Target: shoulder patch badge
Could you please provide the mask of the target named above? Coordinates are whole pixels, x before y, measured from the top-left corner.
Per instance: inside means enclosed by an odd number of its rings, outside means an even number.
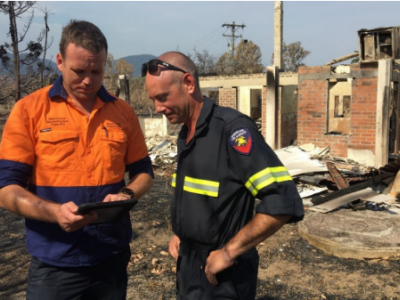
[[[246,155],[250,154],[252,150],[253,142],[252,136],[249,129],[247,128],[241,128],[232,133],[229,138],[229,142],[233,149],[239,153],[242,154]]]

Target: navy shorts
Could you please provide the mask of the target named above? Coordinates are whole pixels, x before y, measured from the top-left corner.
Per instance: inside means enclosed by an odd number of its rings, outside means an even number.
[[[217,274],[218,286],[212,286],[207,279],[204,270],[205,263],[210,251],[198,249],[194,249],[184,243],[181,242],[177,264],[177,300],[254,300],[256,295],[257,279],[259,260],[259,256],[256,249],[252,249],[238,258],[235,262],[233,266]]]
[[[29,300],[126,300],[127,278],[127,273],[126,269],[131,256],[129,246],[127,249],[120,253],[95,266],[87,267],[57,267],[44,263],[33,257],[30,265],[28,277],[28,283],[26,299]]]

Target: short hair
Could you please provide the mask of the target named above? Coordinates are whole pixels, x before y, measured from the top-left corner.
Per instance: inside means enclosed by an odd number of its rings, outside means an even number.
[[[70,43],[74,43],[76,46],[81,47],[94,53],[98,53],[104,48],[107,54],[108,46],[106,38],[98,27],[91,23],[86,21],[71,20],[69,24],[63,28],[63,29],[59,46],[61,55],[65,58],[66,48]]]
[[[160,57],[165,56],[170,57],[174,57],[173,62],[170,63],[176,64],[178,61],[178,66],[182,68],[184,70],[189,73],[194,77],[196,85],[199,86],[199,77],[197,68],[193,60],[186,55],[181,52],[177,51],[170,51],[161,55]],[[169,62],[168,58],[166,62]]]
[[[176,52],[181,58],[183,63],[184,69],[185,70],[190,73],[191,73],[194,78],[197,85],[199,86],[199,77],[197,68],[193,60],[186,55],[180,52]]]

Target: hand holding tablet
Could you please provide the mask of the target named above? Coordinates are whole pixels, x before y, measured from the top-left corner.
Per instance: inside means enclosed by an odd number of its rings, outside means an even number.
[[[97,221],[94,223],[100,223],[115,222],[119,220],[127,213],[137,204],[138,200],[133,198],[128,200],[123,200],[117,201],[105,202],[85,203],[78,206],[78,210],[74,214],[81,215],[87,214],[93,211],[97,213],[98,217]]]

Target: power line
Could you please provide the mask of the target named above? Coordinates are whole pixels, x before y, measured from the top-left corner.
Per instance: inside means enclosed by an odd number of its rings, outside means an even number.
[[[218,36],[211,41],[205,45],[203,45],[203,48],[207,49],[208,47],[209,46],[213,44],[216,44],[216,42],[221,40],[223,38],[220,36]]]
[[[214,36],[219,33],[216,31],[221,31],[221,28],[219,27],[217,28],[213,31],[197,41],[199,42],[207,37],[211,35]]]
[[[220,34],[221,30],[221,29],[219,26],[218,28],[207,34],[193,43],[191,46],[190,46],[186,48],[190,50],[196,48],[198,45],[206,42],[212,38],[216,37],[215,36]]]

